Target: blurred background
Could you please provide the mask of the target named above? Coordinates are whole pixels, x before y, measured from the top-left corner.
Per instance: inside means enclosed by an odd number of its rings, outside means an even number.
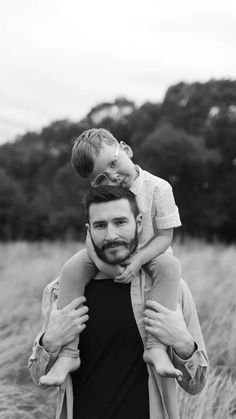
[[[0,24],[0,233],[0,299],[1,303],[0,338],[1,359],[0,364],[0,418],[41,418],[52,419],[54,415],[54,396],[34,388],[27,373],[26,362],[33,339],[40,327],[40,303],[43,287],[58,274],[63,263],[84,244],[84,216],[81,201],[89,182],[78,177],[70,163],[71,150],[74,139],[86,129],[93,127],[106,127],[119,140],[127,142],[134,151],[134,162],[156,175],[165,178],[172,186],[181,217],[183,226],[176,231],[174,249],[183,266],[183,275],[192,290],[198,309],[212,367],[207,388],[197,398],[190,398],[180,391],[181,418],[203,419],[236,417],[235,397],[236,333],[235,309],[236,173],[236,6],[234,0],[189,2],[185,0],[163,2],[150,0],[109,2],[105,0],[99,2],[57,1],[10,0],[1,7]]]

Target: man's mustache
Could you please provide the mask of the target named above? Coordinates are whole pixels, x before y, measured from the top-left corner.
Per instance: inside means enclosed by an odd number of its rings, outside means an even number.
[[[121,245],[128,246],[128,242],[127,242],[123,240],[115,240],[113,241],[108,241],[102,245],[101,249],[103,252],[106,248],[107,249],[117,246]]]

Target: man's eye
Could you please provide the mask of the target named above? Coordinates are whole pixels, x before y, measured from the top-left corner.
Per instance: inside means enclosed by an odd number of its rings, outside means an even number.
[[[97,229],[101,229],[105,228],[105,224],[104,224],[100,223],[102,224],[98,224],[94,227]]]
[[[120,220],[115,223],[120,226],[126,224],[126,221],[124,220]]]

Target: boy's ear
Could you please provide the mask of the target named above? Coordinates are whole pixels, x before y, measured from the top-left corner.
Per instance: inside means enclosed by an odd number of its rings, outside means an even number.
[[[143,225],[143,221],[142,216],[143,215],[139,214],[138,215],[136,218],[137,232],[140,233],[142,229]]]
[[[133,152],[131,147],[123,141],[120,141],[120,146],[122,150],[124,150],[130,159],[133,157]]]

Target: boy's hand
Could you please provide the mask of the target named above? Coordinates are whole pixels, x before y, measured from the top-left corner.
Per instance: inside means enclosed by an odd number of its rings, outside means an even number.
[[[134,256],[132,256],[125,261],[125,264],[122,264],[122,266],[125,266],[125,269],[121,275],[115,277],[115,282],[119,282],[125,284],[129,283],[138,273],[142,265],[140,258],[140,257],[137,252]]]

